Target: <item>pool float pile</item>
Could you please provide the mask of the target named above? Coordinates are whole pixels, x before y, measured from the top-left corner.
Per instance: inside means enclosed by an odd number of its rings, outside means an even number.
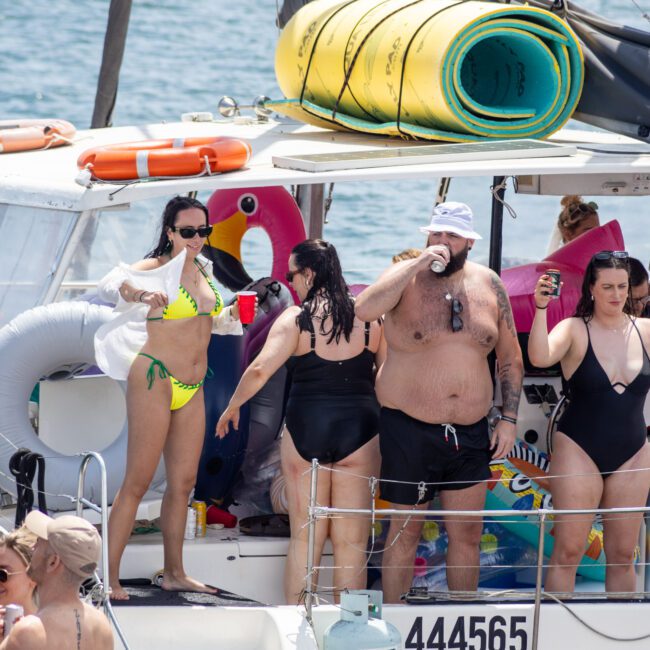
[[[567,24],[551,12],[528,6],[501,5],[489,2],[460,2],[449,0],[385,0],[324,0],[308,3],[296,13],[280,35],[275,62],[277,81],[287,100],[272,102],[267,107],[311,124],[333,128],[430,140],[469,142],[485,139],[544,138],[559,129],[570,117],[579,100],[584,76],[582,51],[576,35]]]

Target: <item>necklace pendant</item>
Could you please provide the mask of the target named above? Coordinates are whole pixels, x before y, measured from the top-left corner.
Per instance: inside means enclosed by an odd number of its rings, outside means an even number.
[[[448,290],[446,294],[445,293],[445,298],[447,301],[451,301],[452,299],[452,295],[451,295]]]

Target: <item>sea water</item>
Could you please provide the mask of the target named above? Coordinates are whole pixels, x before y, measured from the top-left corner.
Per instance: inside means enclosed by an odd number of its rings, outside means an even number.
[[[113,122],[114,126],[178,120],[184,111],[211,111],[216,114],[219,97],[228,94],[245,104],[260,94],[281,98],[274,74],[274,52],[278,31],[275,22],[278,0],[134,0]],[[27,2],[0,1],[0,119],[23,117],[60,117],[72,121],[79,128],[88,128],[92,116],[109,0],[31,0]],[[337,245],[349,283],[369,283],[390,263],[391,256],[405,247],[422,245],[424,237],[417,227],[427,223],[437,190],[437,179],[419,181],[344,183],[336,184],[323,235]],[[518,215],[515,220],[505,213],[503,253],[507,263],[543,258],[560,207],[559,198],[515,195],[509,188],[506,198]],[[131,215],[118,214],[108,219],[98,235],[115,243],[99,254],[90,270],[95,280],[120,259],[131,262],[139,258],[151,247],[163,200],[156,200],[134,208]],[[628,250],[647,264],[650,258],[650,238],[646,236],[647,220],[641,217],[650,212],[650,198],[623,199],[612,197],[597,197],[602,222],[620,218]],[[473,259],[484,262],[487,257],[490,214],[490,178],[453,179],[448,198],[471,204],[476,216],[476,228],[485,235],[472,252]],[[581,0],[580,6],[641,29],[650,30],[650,25],[631,0]],[[269,274],[271,266],[270,245],[265,233],[257,229],[246,234],[243,249],[245,265],[253,278]],[[650,11],[650,0],[638,0],[642,10]]]

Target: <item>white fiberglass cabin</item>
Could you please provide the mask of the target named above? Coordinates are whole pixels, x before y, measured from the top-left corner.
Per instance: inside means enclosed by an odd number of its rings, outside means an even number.
[[[215,190],[294,186],[308,236],[329,236],[322,224],[328,183],[356,185],[361,193],[366,182],[379,181],[385,184],[414,180],[430,183],[430,202],[444,178],[481,177],[486,187],[495,186],[491,221],[478,224],[490,238],[489,263],[500,272],[504,202],[502,182],[516,176],[519,194],[560,196],[564,194],[617,197],[623,207],[617,215],[624,231],[627,221],[644,220],[650,193],[650,145],[608,134],[562,131],[545,142],[529,141],[450,145],[431,145],[327,131],[287,121],[237,121],[159,124],[78,132],[73,145],[42,151],[0,154],[0,326],[13,321],[11,334],[21,340],[20,362],[14,349],[0,348],[0,487],[15,494],[7,464],[16,447],[40,445],[50,469],[46,485],[50,506],[58,510],[71,509],[69,495],[76,494],[78,451],[95,450],[107,456],[109,499],[120,484],[126,437],[124,387],[98,373],[74,376],[78,364],[91,364],[87,350],[62,364],[50,345],[39,345],[38,338],[22,339],[13,319],[34,306],[69,300],[93,289],[99,278],[120,260],[134,261],[147,250],[163,203],[175,194],[197,192],[202,200]],[[207,537],[185,542],[186,571],[206,582],[256,602],[245,608],[225,599],[221,607],[211,607],[198,599],[184,607],[147,606],[114,608],[130,648],[322,648],[325,628],[340,617],[336,606],[312,603],[310,625],[302,608],[282,607],[282,577],[287,541],[282,538],[244,536],[237,529],[209,530]],[[638,596],[622,600],[603,597],[602,587],[587,580],[588,597],[559,602],[542,594],[542,567],[535,562],[520,570],[532,572],[535,589],[482,590],[472,601],[438,596],[420,604],[383,606],[383,617],[398,628],[404,648],[523,650],[527,648],[647,648],[650,631],[649,574],[646,567],[644,538],[638,565]],[[253,155],[245,169],[220,175],[118,183],[77,181],[77,158],[85,149],[104,144],[142,140],[222,135],[243,138],[251,143]],[[519,435],[545,452],[549,422],[561,392],[559,374],[531,374],[527,375],[519,413]],[[133,537],[124,557],[122,578],[150,578],[163,566],[161,533]],[[138,518],[154,520],[160,510],[157,492],[165,477],[161,469]],[[98,474],[89,469],[87,496],[99,498]],[[428,204],[416,215],[406,215],[415,229],[428,216]],[[36,381],[41,386],[38,407],[29,394]],[[349,214],[344,219],[369,219],[372,215]],[[321,584],[329,584],[326,567],[321,572]],[[550,233],[556,212],[547,215]],[[386,260],[402,246],[396,241]]]

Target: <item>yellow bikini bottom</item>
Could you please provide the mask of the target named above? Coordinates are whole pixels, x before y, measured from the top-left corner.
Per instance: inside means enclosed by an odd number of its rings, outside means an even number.
[[[171,375],[163,363],[159,360],[145,353],[141,352],[137,354],[152,360],[146,375],[148,383],[148,389],[151,389],[156,378],[156,367],[157,369],[159,378],[164,379],[168,378],[170,380],[172,391],[170,410],[178,410],[188,403],[203,384],[205,379],[195,384],[187,384],[180,381]],[[208,376],[211,374],[208,368]]]

